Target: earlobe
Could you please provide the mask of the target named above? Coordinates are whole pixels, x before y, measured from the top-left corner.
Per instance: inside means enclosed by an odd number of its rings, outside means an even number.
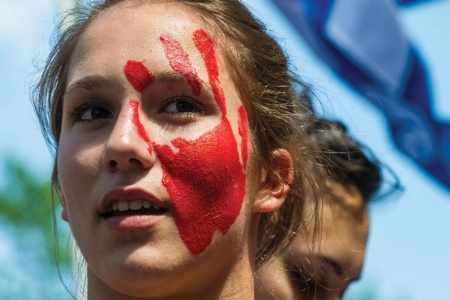
[[[65,221],[69,223],[69,219],[66,207],[64,206],[63,205],[63,209],[61,213],[61,218]]]
[[[262,188],[261,188],[256,197],[253,207],[254,212],[269,212],[274,211],[280,208],[284,202],[290,190],[290,185],[293,181],[294,177],[292,157],[288,151],[284,149],[277,149],[272,152],[274,164],[274,174],[278,174],[278,176],[273,178],[266,178],[263,182]]]

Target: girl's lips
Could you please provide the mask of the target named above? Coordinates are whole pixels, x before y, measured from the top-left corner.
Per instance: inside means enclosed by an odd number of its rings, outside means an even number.
[[[155,196],[151,193],[137,187],[118,187],[109,191],[102,197],[99,208],[99,211],[101,215],[107,214],[110,209],[114,203],[118,203],[120,201],[125,201],[132,202],[138,200],[148,202],[159,208],[166,210],[169,210],[168,204],[162,201]]]
[[[159,215],[151,214],[134,214],[126,215],[121,214],[117,215],[114,215],[107,217],[102,218],[108,226],[114,229],[146,229],[152,227],[164,217],[164,214],[157,214]]]
[[[100,203],[99,212],[103,220],[110,226],[114,228],[147,228],[153,226],[155,222],[162,218],[169,209],[168,205],[149,192],[145,191],[144,189],[133,187],[119,187],[111,190],[104,195]]]

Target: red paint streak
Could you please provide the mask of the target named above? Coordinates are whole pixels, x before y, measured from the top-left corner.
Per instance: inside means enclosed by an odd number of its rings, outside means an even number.
[[[201,54],[205,63],[207,71],[209,78],[209,82],[212,88],[215,98],[220,109],[222,113],[223,119],[226,115],[226,109],[225,98],[224,93],[220,85],[218,64],[217,60],[212,39],[209,36],[203,29],[200,29],[193,32],[193,38],[195,45]]]
[[[142,62],[132,60],[128,60],[124,68],[124,73],[127,79],[132,86],[140,93],[144,91],[146,87],[153,83],[154,76],[145,66]]]
[[[144,127],[140,121],[139,116],[139,102],[136,100],[132,99],[129,103],[130,103],[130,112],[129,112],[132,122],[134,125],[139,135],[145,142],[149,144],[148,148],[147,149],[150,154],[152,154],[151,140],[150,139],[147,132]]]
[[[164,47],[165,53],[173,70],[184,77],[188,82],[192,89],[194,95],[199,96],[201,92],[202,87],[202,83],[197,74],[196,70],[193,68],[188,55],[184,50],[181,45],[171,34],[165,34],[160,37],[160,39]]]
[[[225,234],[239,216],[245,194],[246,176],[243,166],[240,162],[237,143],[230,124],[225,115],[226,111],[225,97],[218,78],[219,74],[218,66],[212,42],[208,35],[203,30],[199,30],[194,33],[194,41],[204,60],[215,99],[222,113],[221,121],[215,128],[205,133],[195,140],[186,140],[180,137],[174,139],[170,142],[178,149],[174,152],[171,146],[155,143],[154,148],[163,170],[162,183],[167,190],[173,207],[175,223],[177,227],[181,238],[189,251],[194,255],[198,255],[209,246],[216,231]],[[139,103],[135,100],[130,100],[133,122],[139,134],[146,142],[151,143],[149,138],[139,119],[138,110]],[[243,162],[247,160],[247,124],[245,111],[240,110],[239,115],[240,120],[239,131],[243,141]],[[179,49],[168,54],[168,60],[180,60],[184,62],[180,65],[185,72],[188,68],[185,60],[180,58]],[[126,68],[132,76],[126,77],[138,92],[140,85],[134,85],[135,71],[142,73],[142,67],[130,70]],[[171,45],[180,45],[172,41]],[[172,67],[176,71],[178,67]]]
[[[241,146],[241,154],[242,156],[244,169],[246,169],[248,156],[248,120],[246,111],[244,105],[240,105],[238,111],[238,127],[239,135],[240,135],[242,139]]]
[[[228,122],[222,122],[217,127],[193,141],[189,141],[179,138],[172,141],[173,145],[180,149],[176,154],[168,145],[154,145],[163,169],[163,184],[167,189],[174,208],[175,221],[181,237],[190,252],[194,255],[201,253],[211,243],[215,230],[225,234],[239,215],[245,193],[245,184],[246,176],[240,163],[235,138]]]

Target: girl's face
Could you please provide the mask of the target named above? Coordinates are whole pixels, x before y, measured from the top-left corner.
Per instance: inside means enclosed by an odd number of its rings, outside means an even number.
[[[349,285],[354,281],[360,278],[364,261],[368,232],[368,215],[365,202],[358,190],[354,186],[346,187],[336,183],[332,185],[334,197],[325,201],[321,207],[320,223],[321,235],[312,251],[309,246],[308,239],[301,235],[296,238],[286,253],[276,258],[262,268],[259,285],[260,286],[258,299],[312,299],[314,294],[317,299],[329,300],[342,298]],[[309,206],[309,212],[313,215],[313,209]],[[306,218],[312,219],[307,212]],[[353,216],[357,210],[358,217]],[[333,201],[338,203],[330,206]]]
[[[187,287],[194,293],[198,282],[208,282],[211,273],[225,273],[224,269],[245,259],[250,230],[251,202],[243,199],[252,198],[246,187],[247,175],[247,162],[251,149],[248,136],[246,112],[225,66],[217,45],[202,22],[184,7],[171,4],[121,5],[96,17],[82,35],[73,54],[69,70],[67,87],[63,102],[63,118],[57,165],[65,203],[63,218],[69,222],[75,239],[88,264],[88,278],[90,287],[106,284],[121,293],[144,297],[150,289],[154,296],[163,296],[169,291],[181,290]]]

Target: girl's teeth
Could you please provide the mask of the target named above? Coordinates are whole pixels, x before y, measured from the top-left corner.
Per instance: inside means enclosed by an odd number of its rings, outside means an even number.
[[[118,201],[118,210],[122,212],[125,211],[129,210],[130,208],[130,202],[128,201]]]
[[[147,201],[139,200],[134,200],[130,201],[122,201],[114,202],[110,208],[109,207],[108,212],[119,211],[123,212],[124,211],[132,210],[134,211],[139,210],[143,208],[147,209],[152,208],[159,209],[159,206],[158,206]]]
[[[140,210],[143,206],[143,201],[141,200],[134,200],[130,202],[129,206],[130,210]]]

